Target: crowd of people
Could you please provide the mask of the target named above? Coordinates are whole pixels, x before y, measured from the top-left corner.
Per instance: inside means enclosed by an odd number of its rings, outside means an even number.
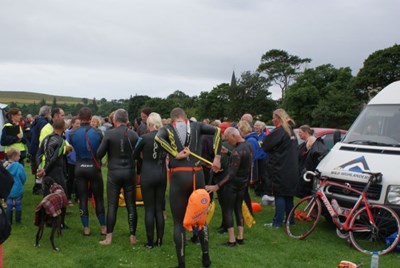
[[[128,213],[129,241],[132,245],[137,243],[136,231],[138,223],[136,203],[136,185],[140,184],[145,211],[144,220],[146,235],[145,248],[162,247],[164,236],[167,182],[169,185],[169,204],[173,221],[173,240],[175,245],[178,267],[185,267],[186,232],[183,223],[189,199],[194,189],[205,189],[213,200],[215,191],[223,214],[218,231],[222,233],[227,232],[228,240],[225,245],[231,247],[245,244],[244,223],[242,203],[252,212],[251,189],[259,196],[268,196],[274,200],[275,212],[272,222],[263,226],[277,228],[282,226],[292,208],[295,196],[303,196],[310,192],[310,186],[302,183],[301,176],[305,170],[313,170],[327,150],[322,140],[313,137],[312,129],[306,125],[300,127],[299,136],[304,141],[300,146],[294,131],[295,121],[281,108],[273,112],[272,119],[275,129],[269,131],[263,121],[253,122],[252,114],[244,114],[238,123],[205,119],[201,122],[187,116],[182,108],[174,108],[170,114],[170,119],[162,119],[159,114],[146,107],[140,111],[141,123],[137,125],[129,123],[128,111],[121,109],[116,110],[106,120],[93,114],[88,107],[81,108],[77,115],[66,121],[63,109],[42,106],[35,118],[28,114],[23,121],[21,111],[17,108],[11,108],[8,113],[8,121],[4,126],[1,138],[1,145],[5,146],[6,158],[2,164],[14,177],[14,185],[3,206],[7,207],[7,217],[11,223],[14,210],[17,224],[21,224],[22,202],[26,177],[23,159],[28,158],[35,181],[32,194],[48,195],[42,186],[42,177],[49,176],[65,190],[70,207],[78,203],[83,236],[91,235],[92,231],[89,225],[89,201],[93,199],[100,232],[105,238],[98,243],[105,246],[112,243],[121,191],[123,195]],[[192,241],[201,243],[202,265],[208,268],[211,264],[208,242],[209,238],[209,227],[205,225],[200,228],[194,228]],[[104,195],[104,185],[101,168],[107,154],[106,206]],[[68,228],[65,218],[67,207],[61,213],[62,228]]]

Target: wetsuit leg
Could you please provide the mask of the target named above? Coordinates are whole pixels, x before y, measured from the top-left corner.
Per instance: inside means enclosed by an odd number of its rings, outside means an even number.
[[[243,188],[237,188],[236,191],[236,199],[234,205],[234,210],[237,226],[243,226],[243,222],[242,205],[246,189],[245,185]]]
[[[154,240],[154,229],[155,209],[156,211],[155,204],[155,190],[156,190],[151,180],[153,178],[145,176],[142,171],[141,183],[142,197],[143,197],[145,212],[145,224],[147,240],[147,245],[149,246],[153,246]]]
[[[126,170],[126,174],[123,177],[123,186],[124,194],[126,202],[126,206],[128,213],[128,220],[129,230],[131,235],[136,235],[137,223],[138,219],[137,215],[136,202],[136,179],[133,178],[137,175],[135,173],[130,170]]]
[[[106,224],[107,228],[107,233],[111,233],[113,232],[116,221],[116,216],[117,214],[119,197],[121,186],[116,183],[118,179],[114,177],[111,171],[110,170],[108,174],[107,185],[107,199],[108,201],[107,218]]]
[[[223,207],[223,217],[226,229],[227,228],[231,228],[234,226],[233,215],[236,197],[236,194],[233,188],[232,183],[228,183],[224,185],[224,195],[223,193],[224,198],[223,202],[224,206]]]
[[[79,203],[80,215],[82,224],[85,228],[89,226],[89,221],[88,216],[89,218],[88,209],[88,181],[84,177],[80,177],[80,170],[78,167],[76,170],[76,181],[77,191],[79,198]]]
[[[190,195],[193,190],[192,174],[189,172],[174,172],[171,174],[170,185],[170,206],[173,218],[173,239],[175,244],[178,263],[182,266],[185,262],[185,247],[186,233],[184,227],[182,226],[185,213],[188,201]]]
[[[164,234],[164,232],[165,222],[163,212],[165,209],[165,199],[166,183],[166,179],[164,175],[161,179],[160,183],[158,185],[155,189],[155,214],[156,226],[157,242],[156,242],[158,246],[161,246]]]
[[[91,171],[90,181],[91,187],[92,192],[95,200],[96,208],[96,215],[99,221],[100,225],[105,225],[105,218],[104,197],[104,185],[101,173],[101,170],[94,168]]]

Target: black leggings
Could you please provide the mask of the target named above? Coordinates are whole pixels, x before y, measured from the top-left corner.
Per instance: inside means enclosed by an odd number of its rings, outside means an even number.
[[[159,170],[154,170],[159,174],[158,177],[148,177],[142,169],[141,182],[141,189],[144,203],[145,213],[145,224],[147,237],[147,241],[149,245],[153,244],[154,238],[154,225],[156,225],[156,229],[157,239],[156,244],[161,245],[164,233],[164,228],[165,222],[163,212],[165,208],[166,175],[161,173]]]
[[[75,169],[75,177],[77,188],[77,192],[80,201],[79,205],[81,218],[82,223],[85,228],[89,226],[88,202],[89,196],[89,192],[93,193],[95,201],[95,205],[96,215],[99,220],[101,225],[103,224],[101,218],[103,218],[105,214],[104,203],[104,186],[102,177],[101,170],[96,168],[93,163],[88,162],[82,163],[77,163]]]
[[[190,195],[193,191],[193,171],[178,171],[176,172],[172,172],[170,180],[170,206],[173,218],[174,226],[173,237],[176,248],[176,252],[179,263],[185,263],[185,247],[186,233],[182,223],[185,215],[186,209]],[[206,224],[203,229],[197,232],[200,241],[203,254],[208,253],[208,228]],[[195,171],[196,189],[205,187],[203,170]]]
[[[229,182],[223,186],[223,208],[222,206],[223,212],[223,220],[226,228],[230,228],[234,227],[233,212],[236,218],[237,226],[243,226],[242,204],[244,199],[246,188],[245,184],[234,184],[233,182]]]
[[[107,213],[107,233],[111,233],[113,232],[116,221],[117,212],[119,204],[119,197],[121,188],[123,189],[126,206],[128,213],[128,220],[129,230],[131,235],[136,235],[137,221],[136,198],[136,183],[135,172],[131,169],[119,169],[117,170],[108,170],[107,187],[108,210]]]

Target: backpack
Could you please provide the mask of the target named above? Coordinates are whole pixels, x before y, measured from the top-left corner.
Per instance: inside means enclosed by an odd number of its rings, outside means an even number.
[[[1,203],[0,206],[0,245],[4,244],[2,243],[7,240],[11,233],[11,225],[8,220],[7,217],[6,213]]]

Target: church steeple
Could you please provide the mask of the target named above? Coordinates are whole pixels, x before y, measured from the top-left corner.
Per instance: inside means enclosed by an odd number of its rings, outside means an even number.
[[[231,87],[236,87],[237,85],[236,76],[235,78],[235,73],[233,70],[231,81]]]

